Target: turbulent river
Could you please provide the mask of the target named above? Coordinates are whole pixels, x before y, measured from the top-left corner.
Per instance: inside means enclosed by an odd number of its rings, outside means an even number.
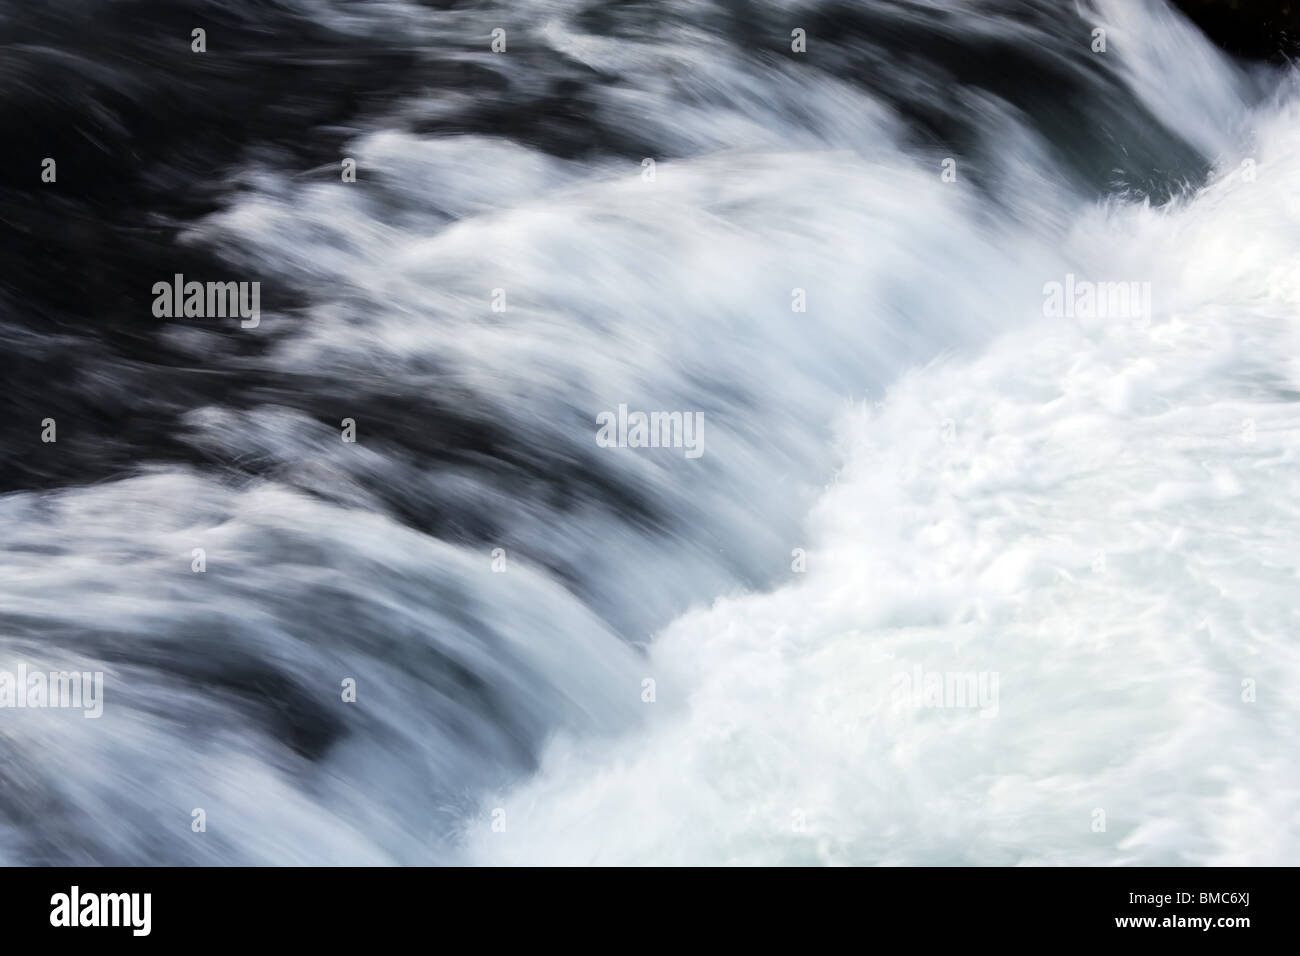
[[[16,142],[0,197],[5,263],[0,282],[0,671],[102,673],[102,713],[11,702],[0,711],[0,863],[370,864],[1279,864],[1300,858],[1300,86],[1285,69],[1232,62],[1161,0],[446,2],[315,0],[19,3],[0,1],[0,121]],[[159,308],[154,288],[182,281],[259,284],[256,322]],[[693,446],[635,447],[627,418],[643,411],[697,427]]]

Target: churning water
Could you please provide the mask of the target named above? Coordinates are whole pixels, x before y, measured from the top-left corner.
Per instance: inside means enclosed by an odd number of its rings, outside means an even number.
[[[57,182],[2,194],[10,267],[0,290],[5,403],[0,531],[0,668],[104,672],[103,711],[0,709],[0,860],[9,863],[1288,863],[1300,854],[1300,649],[1300,90],[1284,71],[1233,64],[1160,0],[931,2],[373,3],[130,3],[110,19],[97,4],[60,0],[34,27],[23,4],[0,4],[6,123],[21,123],[32,160],[59,159]],[[154,316],[152,286],[174,276],[261,283],[261,323]],[[699,415],[701,453],[598,444],[598,416],[620,407]],[[207,24],[207,53],[190,51],[190,28]]]

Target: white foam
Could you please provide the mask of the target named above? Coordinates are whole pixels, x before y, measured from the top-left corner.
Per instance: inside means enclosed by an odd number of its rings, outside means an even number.
[[[510,827],[494,833],[485,818],[466,824],[467,854],[481,863],[1287,864],[1300,854],[1300,772],[1294,759],[1300,668],[1294,635],[1300,619],[1300,479],[1294,466],[1300,441],[1300,258],[1300,104],[1262,114],[1258,178],[1245,182],[1233,163],[1194,200],[1165,209],[1111,205],[1076,223],[1067,252],[1085,258],[1100,275],[1149,279],[1157,293],[1152,322],[1046,320],[1003,337],[977,359],[941,361],[904,377],[880,410],[859,408],[843,416],[844,468],[815,511],[808,571],[772,593],[728,599],[677,621],[656,640],[643,670],[657,681],[658,702],[644,705],[651,725],[611,746],[565,736],[553,744],[537,777],[502,800]],[[929,671],[999,673],[1001,702],[992,720],[971,709],[896,706],[893,677],[918,665]]]

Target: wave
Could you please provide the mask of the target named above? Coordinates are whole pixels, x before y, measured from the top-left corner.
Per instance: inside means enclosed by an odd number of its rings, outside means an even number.
[[[1296,110],[1293,79],[1232,63],[1162,3],[728,3],[476,5],[298,3],[233,5],[208,35],[242,54],[182,68],[181,52],[156,59],[187,81],[51,35],[23,48],[5,108],[105,113],[104,142],[66,145],[72,156],[116,156],[129,190],[72,185],[54,248],[59,264],[104,248],[104,271],[72,282],[38,256],[4,287],[0,331],[23,412],[0,427],[9,467],[0,506],[0,669],[26,664],[106,672],[104,716],[19,711],[1,739],[0,854],[7,863],[1208,863],[1281,861],[1295,843],[1263,835],[1295,816],[1297,787],[1284,756],[1295,707],[1280,692],[1294,668],[1287,480],[1294,376]],[[176,274],[262,284],[263,315],[255,332],[150,315],[151,284]],[[597,421],[619,407],[702,415],[703,450],[601,447]],[[1087,283],[1146,287],[1151,308],[1102,317],[1073,297]],[[197,99],[195,129],[150,127],[151,163],[122,160],[145,115],[173,117]],[[101,90],[43,89],[33,78],[68,56]],[[899,689],[974,674],[974,707]],[[1044,315],[1047,285],[1071,289],[1068,316]],[[58,443],[35,446],[33,421],[58,419]],[[157,27],[135,43],[167,50]]]

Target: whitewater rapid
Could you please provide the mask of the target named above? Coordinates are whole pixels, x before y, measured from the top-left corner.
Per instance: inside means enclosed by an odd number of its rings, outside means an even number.
[[[1293,637],[1300,618],[1298,441],[1300,262],[1300,103],[1292,96],[1258,114],[1257,178],[1247,182],[1233,163],[1200,193],[1164,209],[1112,202],[1079,219],[1064,251],[1097,275],[1150,277],[1158,303],[1149,322],[1039,320],[998,340],[976,358],[941,359],[904,375],[878,405],[849,407],[837,419],[844,465],[812,512],[806,573],[768,594],[722,599],[675,622],[656,639],[642,671],[658,688],[647,728],[610,747],[567,737],[552,742],[537,777],[505,798],[507,831],[494,833],[487,815],[466,830],[472,860],[489,863],[1286,865],[1300,853],[1300,779],[1295,764],[1300,660]],[[936,670],[1000,674],[997,712],[986,721],[977,710],[916,707],[896,696],[896,674]]]
[[[1232,63],[1161,2],[914,4],[669,3],[598,10],[565,0],[431,12],[424,4],[298,0],[285,6],[333,41],[411,58],[411,78],[334,127],[343,147],[252,145],[229,158],[215,211],[172,213],[179,243],[151,254],[138,294],[174,273],[263,283],[256,336],[191,322],[154,323],[149,350],[121,361],[86,338],[80,397],[131,413],[168,443],[141,449],[136,431],[95,449],[59,409],[62,449],[132,463],[129,469],[0,495],[0,665],[105,671],[104,714],[10,713],[0,738],[0,861],[9,862],[264,864],[1256,864],[1294,862],[1299,844],[1296,454],[1300,409],[1300,103],[1294,77]],[[622,405],[702,414],[705,452],[600,447],[598,416]],[[1046,286],[1074,280],[1149,286],[1149,314],[1048,316]],[[899,697],[912,675],[974,675],[980,706]],[[4,322],[3,342],[32,363],[57,347]],[[256,7],[248,30],[272,37],[284,11]],[[807,57],[788,53],[792,25],[810,29]],[[38,474],[80,473],[44,450]],[[491,54],[487,36],[507,22],[510,50]],[[1089,50],[1094,24],[1107,26],[1108,52]],[[220,275],[172,261],[211,255]],[[357,183],[340,181],[342,158],[356,160]]]
[[[465,828],[469,859],[477,863],[664,864],[1289,865],[1300,855],[1300,776],[1297,772],[1300,594],[1297,450],[1300,446],[1300,106],[1293,83],[1243,122],[1218,56],[1182,28],[1154,38],[1164,55],[1134,62],[1135,73],[1163,65],[1189,81],[1143,91],[1207,150],[1233,124],[1253,126],[1249,154],[1223,153],[1207,187],[1164,207],[1112,200],[1076,213],[1061,246],[1062,271],[1150,282],[1156,293],[1153,313],[1130,321],[1040,318],[1000,337],[976,358],[941,358],[903,375],[879,402],[856,404],[835,417],[842,467],[811,513],[805,571],[768,594],[723,598],[674,622],[657,637],[641,671],[656,687],[646,728],[612,745],[564,736],[550,744],[539,773]],[[899,676],[916,671],[997,675],[995,710],[919,706],[898,694]],[[1058,276],[1021,257],[1018,276],[954,269],[948,278],[974,301],[991,286],[1006,306]]]

